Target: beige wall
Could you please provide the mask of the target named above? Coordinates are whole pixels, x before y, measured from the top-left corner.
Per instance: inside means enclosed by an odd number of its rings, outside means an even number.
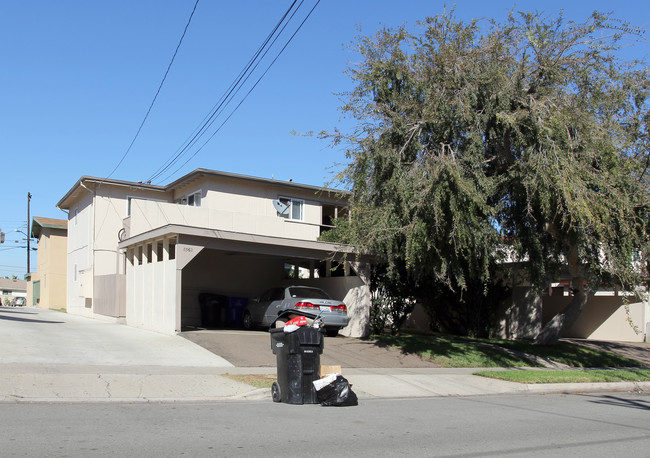
[[[38,277],[32,276],[32,283],[35,281],[40,281],[40,299],[38,304],[36,304],[39,308],[62,309],[66,309],[67,293],[67,236],[65,230],[44,227],[41,231],[41,235],[38,243],[37,266]],[[34,291],[27,291],[31,297]]]
[[[168,248],[169,240],[164,240],[163,256],[159,260],[155,253],[150,262],[146,260],[140,265],[134,263],[132,252],[128,257],[126,265],[126,323],[131,326],[147,329],[167,334],[173,334],[181,329],[178,321],[176,304],[178,296],[178,287],[177,274],[179,267],[176,259],[170,259]]]
[[[562,337],[571,337],[595,340],[611,340],[635,342],[643,341],[647,321],[650,317],[647,304],[640,302],[633,296],[628,297],[629,303],[629,314],[628,314],[622,297],[610,295],[597,295],[590,300],[572,327],[564,333]],[[568,296],[545,296],[543,300],[543,325],[547,322],[556,314],[566,306],[572,298]],[[636,326],[641,333],[637,334],[633,326]]]
[[[107,184],[85,189],[76,202],[70,205],[68,223],[67,273],[68,277],[67,306],[70,313],[93,317],[95,313],[93,305],[97,299],[98,289],[104,290],[105,285],[113,282],[117,285],[124,284],[124,279],[112,277],[124,275],[124,255],[117,248],[119,232],[127,215],[127,205],[129,197],[153,199],[169,198],[171,194],[122,186],[114,186]],[[126,305],[122,304],[103,304],[98,311],[118,317]]]
[[[85,307],[85,297],[92,297],[92,272],[91,268],[92,250],[91,235],[93,216],[92,206],[93,200],[92,194],[86,190],[69,210],[68,221],[67,253],[68,257],[67,272],[67,312],[88,316],[92,315],[92,310]]]
[[[202,200],[201,207],[197,207],[138,199],[132,201],[132,209],[130,221],[130,236],[134,236],[168,224],[176,224],[251,234],[316,241],[320,234],[321,216],[321,204],[314,200],[304,199],[304,219],[300,221],[291,220],[278,216],[272,201],[282,194],[272,190],[253,188],[253,195],[247,195],[236,192],[230,194],[221,190],[201,190],[206,193]],[[303,199],[308,196],[290,195],[290,197]]]

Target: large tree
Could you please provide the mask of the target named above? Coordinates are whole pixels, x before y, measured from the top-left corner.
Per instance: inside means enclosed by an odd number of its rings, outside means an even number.
[[[489,295],[490,286],[504,266],[519,262],[532,286],[540,290],[561,274],[570,275],[574,297],[569,306],[541,331],[538,341],[551,344],[577,316],[593,292],[602,282],[628,287],[640,281],[647,247],[648,169],[648,95],[650,80],[645,63],[624,61],[619,51],[622,44],[629,45],[640,31],[597,12],[581,24],[539,14],[511,13],[504,22],[455,19],[454,12],[426,19],[416,34],[404,28],[387,29],[355,41],[361,60],[348,71],[355,84],[341,110],[355,121],[355,131],[322,134],[347,148],[349,163],[339,178],[352,192],[352,217],[334,233],[339,239],[378,254],[392,272],[419,288],[422,301],[430,300],[432,286],[448,289],[462,300],[464,291]]]

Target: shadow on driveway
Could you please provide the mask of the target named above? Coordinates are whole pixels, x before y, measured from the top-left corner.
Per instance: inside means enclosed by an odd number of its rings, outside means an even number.
[[[269,333],[265,331],[221,330],[193,330],[180,333],[180,335],[225,359],[237,367],[276,367],[276,356],[272,353]],[[412,355],[406,355],[395,349],[376,344],[372,341],[339,336],[325,338],[323,353],[320,358],[321,364],[330,365],[340,365],[344,368],[434,368],[439,366],[432,362]]]
[[[14,308],[0,307],[0,320],[22,322],[40,323],[55,324],[62,324],[62,321],[56,321],[42,320],[34,318],[30,318],[15,316],[13,315],[29,315],[38,316],[38,314],[34,312],[18,310]]]

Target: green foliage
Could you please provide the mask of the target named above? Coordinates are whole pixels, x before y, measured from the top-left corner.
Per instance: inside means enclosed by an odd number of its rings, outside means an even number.
[[[466,289],[456,288],[449,288],[442,284],[436,283],[428,284],[428,291],[421,291],[422,303],[430,318],[433,331],[484,338],[490,337],[496,324],[498,308],[511,293],[511,288],[505,285],[503,281],[480,282],[469,277]]]
[[[382,334],[387,328],[391,335],[397,335],[409,313],[413,310],[415,303],[414,293],[410,285],[402,280],[405,274],[399,276],[387,275],[386,265],[377,265],[372,267],[371,278],[371,289],[372,299],[370,311],[370,331],[374,334]]]
[[[623,38],[634,38],[638,30],[596,12],[583,24],[564,21],[562,17],[547,18],[535,13],[510,14],[505,22],[461,22],[451,13],[426,19],[419,34],[411,34],[404,28],[380,30],[374,37],[360,37],[355,45],[362,61],[348,71],[356,86],[341,110],[357,122],[355,132],[322,133],[322,137],[346,146],[350,163],[338,178],[352,193],[351,220],[327,236],[377,254],[387,266],[387,275],[409,283],[423,295],[440,288],[462,300],[468,290],[489,297],[493,278],[502,278],[503,263],[523,260],[528,280],[539,288],[564,269],[594,286],[606,279],[624,285],[637,284],[642,273],[637,260],[647,259],[649,138],[650,116],[648,112],[649,71],[643,63],[622,61],[616,53]]]

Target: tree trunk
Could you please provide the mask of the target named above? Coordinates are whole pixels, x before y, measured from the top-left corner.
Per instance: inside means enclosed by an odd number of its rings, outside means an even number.
[[[557,343],[560,335],[563,331],[569,328],[576,320],[582,311],[587,302],[594,294],[585,287],[584,276],[575,276],[572,281],[574,296],[567,306],[542,328],[535,340],[535,344],[546,345],[553,345]]]

